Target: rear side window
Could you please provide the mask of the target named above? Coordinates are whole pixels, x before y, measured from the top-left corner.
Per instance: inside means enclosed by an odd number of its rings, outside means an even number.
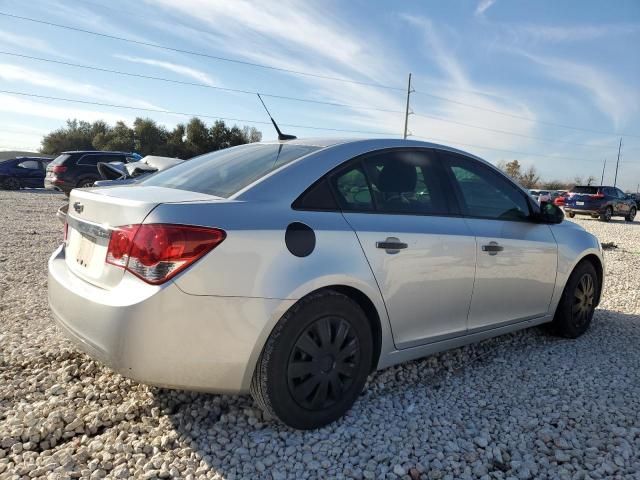
[[[116,155],[94,154],[88,154],[80,158],[77,163],[79,165],[90,165],[94,166],[101,162],[113,162],[115,161],[124,162],[125,159],[123,155]]]
[[[293,204],[293,209],[308,210],[327,210],[331,211],[339,209],[337,205],[328,182],[325,177],[311,187],[298,198]]]
[[[373,201],[370,187],[363,169],[359,162],[354,165],[339,173],[332,178],[332,183],[337,195],[340,208],[347,211],[370,211],[374,209]]]
[[[20,162],[17,166],[21,168],[34,170],[38,170],[40,169],[40,165],[38,161],[34,160],[27,160]]]
[[[157,173],[144,180],[139,184],[192,191],[227,198],[271,172],[310,153],[316,151],[321,147],[292,144],[248,144],[214,152],[186,161],[171,168]]]

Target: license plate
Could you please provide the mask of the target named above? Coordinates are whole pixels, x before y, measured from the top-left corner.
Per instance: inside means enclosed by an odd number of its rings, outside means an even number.
[[[87,268],[93,255],[93,251],[95,247],[96,239],[88,235],[81,234],[80,243],[77,251],[76,260],[77,264],[81,266]]]
[[[584,206],[584,202],[578,201],[577,200],[576,205],[580,206]]]

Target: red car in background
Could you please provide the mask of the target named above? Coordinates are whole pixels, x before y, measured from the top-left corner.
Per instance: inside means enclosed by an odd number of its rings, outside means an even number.
[[[553,199],[553,203],[557,206],[563,206],[565,205],[565,201],[569,194],[568,192],[563,192],[557,196]]]

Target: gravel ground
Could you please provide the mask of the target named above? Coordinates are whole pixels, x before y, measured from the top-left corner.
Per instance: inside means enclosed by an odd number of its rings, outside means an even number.
[[[0,478],[289,478],[403,478],[410,479],[509,478],[640,478],[640,307],[640,223],[627,224],[617,219],[609,224],[587,219],[577,221],[605,242],[615,242],[619,248],[606,252],[606,291],[589,333],[574,341],[552,338],[535,328],[395,367],[373,375],[361,399],[344,419],[320,430],[308,432],[292,431],[262,416],[250,397],[219,396],[151,388],[125,379],[76,351],[54,327],[46,302],[46,259],[61,241],[62,228],[53,213],[65,201],[61,195],[35,191],[0,192]]]

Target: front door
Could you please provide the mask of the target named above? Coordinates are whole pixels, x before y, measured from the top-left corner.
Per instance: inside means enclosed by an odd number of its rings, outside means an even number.
[[[355,231],[381,291],[389,315],[395,343],[398,348],[406,348],[464,334],[473,286],[476,260],[476,245],[474,237],[464,219],[452,211],[443,170],[430,150],[422,149],[402,149],[378,152],[365,157],[333,175],[331,180],[346,219]]]
[[[557,245],[549,225],[534,222],[531,218],[531,207],[524,192],[488,165],[456,154],[442,154],[468,225],[475,236],[477,245],[477,265],[475,283],[469,314],[468,328],[470,332],[522,320],[544,316],[549,313],[549,307],[555,286],[557,265]]]

